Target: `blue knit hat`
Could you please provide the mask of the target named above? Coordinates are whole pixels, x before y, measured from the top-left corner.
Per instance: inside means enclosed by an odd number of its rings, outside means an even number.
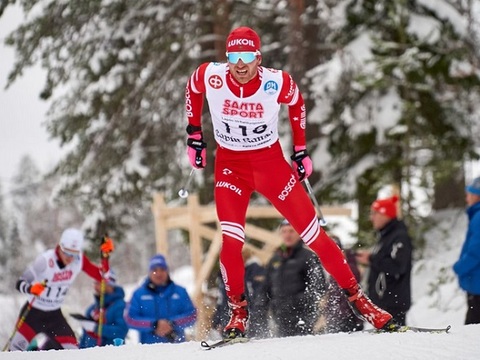
[[[168,266],[166,260],[164,256],[160,254],[157,254],[150,259],[149,267],[149,271],[151,271],[155,269],[156,268],[161,268],[168,271]]]
[[[480,196],[480,177],[478,177],[474,179],[470,185],[466,186],[466,191],[473,194],[478,195]]]

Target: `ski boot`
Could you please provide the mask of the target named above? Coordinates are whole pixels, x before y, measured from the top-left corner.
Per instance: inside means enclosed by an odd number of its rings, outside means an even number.
[[[243,294],[239,296],[233,296],[229,297],[228,301],[228,305],[230,309],[230,319],[228,323],[224,329],[224,338],[229,339],[233,339],[239,337],[244,337],[246,332],[248,317],[248,313],[247,302]]]
[[[349,304],[356,316],[363,320],[368,322],[373,325],[376,329],[380,329],[388,331],[394,331],[398,326],[393,322],[391,314],[375,305],[364,293],[360,287],[357,285],[352,288],[345,290],[348,297]]]

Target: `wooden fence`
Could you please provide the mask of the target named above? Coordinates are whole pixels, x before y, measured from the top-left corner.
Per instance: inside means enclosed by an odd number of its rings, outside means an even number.
[[[200,205],[197,194],[189,195],[186,205],[173,207],[166,204],[162,193],[156,193],[153,198],[152,211],[155,219],[156,253],[163,253],[168,259],[168,230],[183,229],[189,233],[190,256],[194,274],[194,287],[192,299],[198,310],[198,315],[196,336],[200,339],[204,337],[209,328],[208,318],[202,291],[202,286],[209,277],[217,261],[222,242],[221,231],[218,222],[214,205]],[[247,211],[247,222],[245,228],[245,234],[247,238],[255,240],[254,243],[262,245],[256,246],[250,243],[245,244],[263,263],[267,262],[276,248],[280,245],[281,241],[277,232],[264,229],[249,222],[249,219],[259,219],[264,218],[281,219],[282,215],[272,206],[262,206],[250,205]],[[323,216],[335,215],[346,216],[351,216],[351,209],[340,207],[322,207]],[[209,243],[205,252],[204,239]]]

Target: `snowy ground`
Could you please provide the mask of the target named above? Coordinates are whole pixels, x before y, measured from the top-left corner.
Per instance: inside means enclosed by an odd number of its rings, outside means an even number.
[[[415,333],[393,334],[335,334],[277,339],[266,339],[209,351],[202,350],[198,341],[175,345],[166,344],[150,345],[140,345],[135,342],[135,336],[130,336],[126,345],[119,347],[111,347],[68,351],[69,360],[94,360],[113,357],[117,360],[150,360],[167,359],[244,360],[248,358],[271,359],[346,359],[350,360],[421,359],[480,359],[480,325],[463,326],[466,309],[465,294],[459,289],[451,267],[457,258],[465,235],[466,217],[462,209],[438,213],[435,218],[438,223],[427,235],[427,244],[421,260],[415,262],[412,277],[413,300],[414,304],[407,317],[407,323],[411,325],[434,327],[452,325],[452,329],[449,334],[421,334]],[[3,310],[0,314],[0,343],[2,347],[13,327],[13,322],[23,299],[0,298],[0,305]],[[51,360],[64,359],[66,351],[50,351],[44,352],[18,353],[2,353],[0,359],[46,359]],[[183,270],[174,276],[175,280],[188,287],[189,278],[188,271]],[[132,286],[127,286],[127,299],[130,295]],[[79,300],[73,294],[69,294],[70,299]]]
[[[269,339],[254,341],[244,344],[238,344],[208,351],[201,348],[198,342],[190,342],[176,345],[168,344],[146,345],[131,344],[118,347],[109,346],[104,348],[98,348],[75,350],[32,352],[26,353],[14,352],[1,354],[1,359],[16,360],[30,359],[35,360],[65,360],[66,354],[69,360],[98,360],[105,359],[126,360],[193,359],[208,360],[285,359],[377,360],[413,360],[436,359],[461,360],[478,359],[480,348],[478,340],[480,336],[480,325],[457,326],[448,334],[425,334],[413,333],[391,334],[368,334],[364,333],[346,334],[336,334],[278,339]]]

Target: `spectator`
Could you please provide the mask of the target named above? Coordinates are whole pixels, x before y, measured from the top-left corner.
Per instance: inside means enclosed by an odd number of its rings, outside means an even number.
[[[469,219],[468,227],[465,240],[460,255],[459,260],[454,264],[453,268],[458,277],[460,286],[467,294],[467,311],[465,320],[465,324],[476,324],[480,323],[480,177],[476,177],[466,189],[466,199],[467,207],[466,211]]]
[[[360,331],[364,329],[363,321],[355,315],[347,300],[343,291],[334,280],[330,277],[328,281],[328,286],[325,298],[326,298],[326,302],[324,306],[324,312],[326,323],[326,332],[328,333]],[[344,252],[347,262],[351,269],[357,281],[360,282],[361,277],[355,254],[351,249],[344,249],[339,238],[337,236],[331,235],[331,237]]]
[[[266,275],[263,289],[256,298],[255,311],[252,315],[252,321],[263,325],[265,334],[268,334],[267,324],[268,312],[271,312],[272,319],[275,326],[275,334],[281,337],[312,334],[320,314],[319,309],[319,302],[326,289],[325,279],[323,269],[317,256],[305,246],[299,235],[285,219],[280,225],[279,231],[282,239],[282,244],[273,255],[266,268]]]
[[[371,206],[370,220],[377,234],[378,241],[371,251],[357,251],[357,260],[360,264],[369,265],[368,284],[368,294],[373,302],[390,313],[397,325],[406,325],[406,314],[411,304],[411,279],[412,257],[412,244],[405,223],[397,218],[397,208],[398,196],[388,198],[374,201]]]
[[[104,284],[104,303],[102,312],[100,309],[101,282],[94,281],[94,302],[86,311],[84,319],[80,321],[83,329],[83,333],[80,342],[80,348],[85,348],[97,346],[113,345],[116,338],[124,340],[128,332],[128,327],[124,319],[125,303],[124,298],[125,294],[123,288],[116,284],[116,275],[111,269]],[[98,340],[98,328],[99,316],[103,312],[103,319],[101,333],[101,341]]]
[[[262,287],[265,277],[265,268],[261,265],[260,260],[247,248],[243,248],[242,253],[245,266],[245,278],[246,298],[250,305],[250,309],[253,309],[255,298]],[[229,311],[226,293],[223,281],[220,272],[217,283],[219,292],[219,295],[217,301],[217,307],[212,318],[212,327],[221,332],[228,322],[229,318]],[[255,326],[250,326],[247,331],[247,336],[254,337],[260,336],[259,329]]]
[[[137,330],[140,334],[140,342],[144,344],[161,343],[177,343],[185,341],[185,328],[194,325],[196,318],[196,310],[185,288],[174,283],[170,278],[167,263],[163,255],[158,254],[152,257],[149,264],[149,273],[147,277],[139,288],[135,290],[127,307],[126,320],[130,328]]]
[[[77,340],[73,331],[61,312],[61,307],[69,289],[80,272],[84,272],[92,278],[98,281],[102,280],[102,274],[108,272],[108,254],[113,251],[113,242],[109,238],[101,245],[102,257],[102,264],[101,268],[93,264],[83,252],[82,249],[84,238],[80,230],[69,228],[62,233],[59,243],[54,249],[49,249],[38,256],[33,263],[29,265],[16,284],[16,288],[22,293],[30,295],[28,302],[22,307],[19,318],[24,319],[9,344],[9,350],[26,350],[36,335],[41,335],[45,340],[40,349],[71,349],[78,348]]]

